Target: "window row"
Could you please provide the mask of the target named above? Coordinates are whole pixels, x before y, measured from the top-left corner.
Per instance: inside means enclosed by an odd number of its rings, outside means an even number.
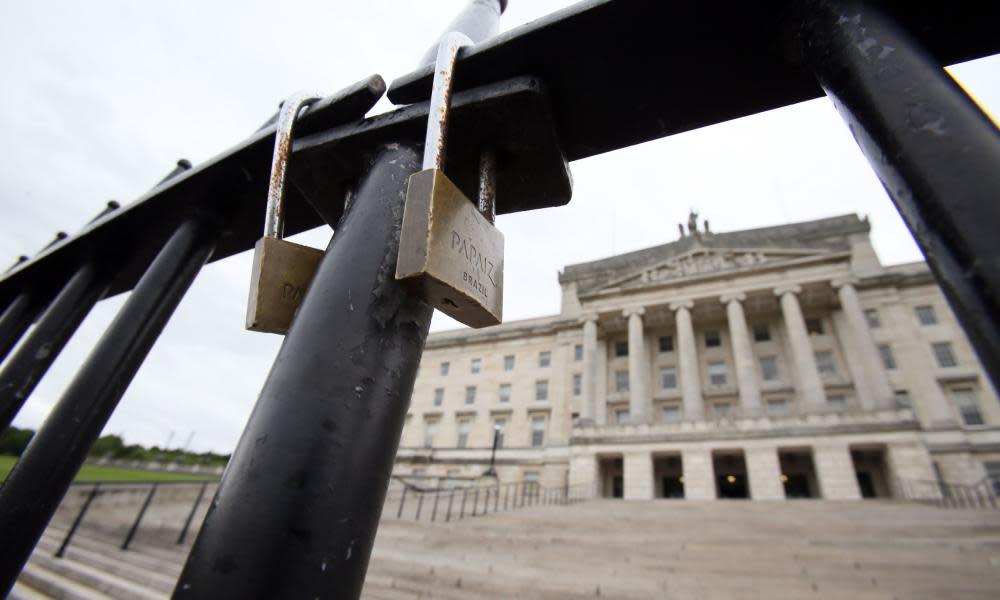
[[[549,401],[549,380],[535,380],[534,389],[534,401]],[[509,383],[499,383],[497,390],[497,398],[499,403],[509,403],[513,395],[513,385]],[[469,405],[475,404],[479,387],[474,385],[464,387],[464,404]],[[433,406],[437,407],[442,406],[445,398],[445,388],[440,387],[433,390]],[[579,373],[573,375],[572,383],[574,396],[580,395],[582,386],[582,377]]]
[[[540,351],[538,354],[538,367],[543,368],[551,366],[551,351]],[[508,355],[504,355],[502,360],[503,366],[503,371],[513,371],[515,367],[516,356],[512,354]],[[477,374],[481,372],[483,363],[481,358],[478,357],[470,359],[470,373]],[[451,370],[451,361],[444,361],[439,364],[439,374],[442,376],[448,376]],[[583,357],[583,349],[582,345],[578,344],[574,346],[574,361],[582,361]]]
[[[547,418],[543,415],[531,415],[529,425],[529,437],[528,442],[531,447],[540,447],[544,445],[545,441]],[[469,436],[474,423],[474,417],[459,417],[456,423],[456,430],[455,447],[460,448],[468,447]],[[492,429],[497,449],[504,447],[509,420],[506,416],[497,416],[492,419]],[[445,441],[437,439],[440,421],[436,419],[425,419],[423,445],[427,448],[435,447],[435,443]],[[491,438],[488,445],[492,446],[493,440]]]
[[[920,325],[927,326],[938,324],[938,318],[934,306],[930,305],[921,305],[914,307],[914,313],[916,318]],[[881,319],[877,309],[865,309],[864,314],[869,328],[875,329],[881,327]]]

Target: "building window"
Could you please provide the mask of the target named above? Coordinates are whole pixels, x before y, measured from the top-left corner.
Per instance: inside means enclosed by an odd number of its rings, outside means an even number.
[[[434,443],[434,439],[438,428],[438,420],[425,420],[424,443],[424,447],[429,448],[433,447]]]
[[[771,340],[770,331],[768,325],[764,324],[757,324],[752,327],[754,342],[766,342]]]
[[[470,362],[470,372],[474,374],[480,373],[482,364],[481,358],[473,358]]]
[[[535,391],[536,401],[544,401],[548,400],[548,380],[538,380],[535,384]]]
[[[467,386],[465,389],[465,404],[472,404],[475,402],[476,392],[476,386]]]
[[[897,390],[894,394],[895,401],[895,405],[897,409],[908,409],[912,408],[912,402],[908,391],[904,390]]]
[[[625,392],[629,391],[629,375],[628,371],[621,370],[615,372],[615,392]]]
[[[787,401],[784,399],[769,399],[767,402],[767,413],[769,417],[776,417],[787,416],[789,411]]]
[[[778,379],[778,374],[777,361],[775,356],[765,356],[760,358],[760,364],[763,381],[774,381]]]
[[[824,335],[824,329],[822,320],[817,318],[811,318],[805,320],[806,325],[807,333],[813,335]]]
[[[660,370],[661,389],[675,389],[677,386],[677,372],[675,367],[665,367]]]
[[[660,336],[658,339],[658,347],[660,353],[666,353],[674,351],[673,336]]]
[[[915,307],[915,313],[921,325],[933,325],[938,323],[934,307],[929,305]]]
[[[939,367],[952,367],[957,366],[957,361],[954,355],[951,343],[949,342],[932,343],[932,349]]]
[[[576,344],[574,347],[574,360],[578,362],[583,360],[583,346],[580,344]]]
[[[457,434],[457,448],[464,448],[467,446],[469,433],[471,429],[471,419],[460,419],[458,423]]]
[[[551,351],[540,351],[538,359],[538,366],[543,368],[545,367],[549,367],[551,363]]]
[[[728,402],[719,402],[712,405],[713,414],[718,418],[727,418],[731,416],[732,412],[732,404]]]
[[[619,409],[615,411],[615,419],[617,424],[628,424],[630,417],[630,413],[628,409]]]
[[[619,341],[614,343],[614,352],[616,357],[624,357],[628,356],[628,341]]]
[[[442,405],[444,396],[444,388],[436,388],[434,391],[433,405],[437,407]]]
[[[837,371],[832,352],[830,351],[819,351],[814,353],[817,368],[820,374],[835,376]]]
[[[678,405],[667,405],[662,408],[662,420],[667,423],[675,423],[681,421],[682,417],[681,407]]]
[[[709,381],[711,385],[725,385],[727,382],[727,373],[726,364],[723,362],[710,362],[708,366]]]
[[[450,367],[450,363],[448,362],[443,362],[441,363],[440,364],[440,375],[443,376],[447,376],[449,372]]]
[[[573,374],[572,382],[573,396],[580,396],[582,392],[582,375],[578,373]]]
[[[510,383],[500,383],[498,393],[498,398],[500,403],[509,403],[511,399],[512,391],[512,387]]]
[[[504,367],[504,371],[513,371],[515,364],[515,355],[505,355],[503,361]]]
[[[546,420],[544,416],[531,416],[531,447],[540,447],[544,444]]]
[[[708,330],[704,332],[705,346],[708,347],[717,347],[721,346],[721,336],[719,330]]]
[[[847,403],[845,395],[832,395],[827,397],[827,405],[831,410],[838,411],[842,411],[847,409]]]
[[[890,370],[895,370],[897,366],[891,347],[888,345],[879,345],[878,347],[879,353],[885,369]]]
[[[876,309],[867,309],[863,311],[868,327],[872,329],[876,329],[881,327],[881,324],[878,312]]]
[[[979,405],[977,396],[972,388],[958,388],[951,391],[951,396],[958,408],[963,421],[967,425],[984,425],[984,420]]]
[[[494,419],[494,434],[497,448],[503,448],[504,445],[505,433],[507,422],[507,418],[503,417],[498,417]]]

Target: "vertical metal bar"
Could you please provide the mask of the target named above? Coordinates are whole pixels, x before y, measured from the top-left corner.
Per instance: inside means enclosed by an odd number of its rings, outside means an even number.
[[[403,511],[407,494],[408,486],[404,485],[397,513],[397,519],[401,518]]]
[[[150,349],[214,247],[217,225],[194,218],[185,222],[174,232],[145,273],[34,438],[0,490],[0,529],[6,538],[0,548],[0,596],[9,591],[71,482]]]
[[[415,515],[415,520],[419,522],[420,518],[421,512],[425,494],[422,489],[419,493],[417,505]]]
[[[506,484],[504,487],[503,506],[503,510],[506,511],[508,510],[508,498],[510,490],[510,484]]]
[[[467,493],[467,488],[463,488],[462,498],[460,508],[460,513],[459,518],[460,520],[464,519],[465,508]]]
[[[99,272],[94,262],[82,266],[66,284],[42,315],[37,324],[0,372],[0,430],[8,427],[39,381],[83,320],[109,287],[110,278]]]
[[[478,512],[479,489],[477,486],[474,491],[474,495],[472,505],[472,516],[477,516]]]
[[[498,512],[499,508],[500,488],[499,483],[495,489],[494,498],[494,513]]]
[[[1000,386],[1000,260],[1000,239],[996,234],[1000,208],[995,195],[1000,187],[1000,137],[996,126],[933,57],[876,3],[853,0],[813,0],[803,4],[800,32],[804,57],[848,126],[913,235],[995,386]]]
[[[74,535],[81,523],[91,504],[98,494],[100,489],[100,483],[96,483],[89,492],[80,510],[63,540],[60,546],[54,555],[57,558],[62,558]]]
[[[453,487],[449,496],[448,504],[446,514],[445,522],[450,522],[452,508],[455,492]]]
[[[154,496],[158,486],[158,483],[154,482],[151,487],[137,515],[135,520],[121,545],[121,550],[127,550],[139,528],[142,520]]]
[[[31,323],[35,315],[35,309],[32,294],[28,292],[22,292],[15,297],[0,316],[0,361],[2,361],[16,344]]]
[[[185,520],[184,524],[176,542],[177,546],[184,543],[186,536],[194,517],[203,497],[209,483],[206,480],[201,486],[194,502]]]
[[[432,311],[394,279],[398,242],[408,176],[419,169],[420,155],[412,145],[394,144],[380,148],[369,172],[363,177],[349,212],[341,220],[280,349],[182,573],[174,593],[176,598],[237,597],[245,599],[285,597],[329,597],[332,589],[342,598],[356,598],[361,592]],[[234,567],[230,569],[217,568],[221,555]]]
[[[437,514],[440,492],[440,490],[435,490],[434,496],[434,500],[432,508],[432,512],[431,521],[435,523]]]

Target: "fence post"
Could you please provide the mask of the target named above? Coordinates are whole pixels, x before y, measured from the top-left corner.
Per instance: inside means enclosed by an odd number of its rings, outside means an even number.
[[[401,496],[400,503],[397,512],[397,519],[400,519],[402,515],[408,489],[408,486],[404,484],[403,490]]]
[[[465,508],[467,493],[467,488],[463,488],[460,510],[460,517],[459,515],[460,520],[464,519]]]
[[[420,490],[419,492],[416,510],[415,517],[415,521],[419,521],[420,519],[421,512],[425,494],[424,490]]]
[[[474,495],[472,505],[472,516],[477,516],[478,503],[479,493],[479,489],[477,486],[474,490]]]
[[[127,550],[134,537],[158,487],[158,483],[154,481],[143,503],[137,516],[121,546],[121,550]]]
[[[445,521],[450,522],[452,508],[455,492],[454,488],[452,488],[449,497],[446,515]]]
[[[100,487],[100,483],[96,483],[87,496],[71,526],[60,546],[54,555],[57,558],[62,558],[71,540],[82,521],[91,504],[99,492]]]
[[[434,500],[432,508],[432,514],[431,521],[434,522],[436,521],[437,510],[439,501],[440,491],[436,489],[434,492]]]
[[[180,545],[184,542],[188,531],[200,503],[207,488],[208,482],[206,481],[201,486],[195,500],[178,537],[176,544]]]

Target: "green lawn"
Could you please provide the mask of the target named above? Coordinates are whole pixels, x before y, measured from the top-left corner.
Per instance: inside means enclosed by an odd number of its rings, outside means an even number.
[[[127,469],[114,467],[104,467],[85,465],[77,475],[76,480],[81,481],[141,481],[216,480],[216,475],[198,475]],[[13,467],[16,461],[16,457],[8,456],[0,456],[0,480],[5,480],[9,472]]]

